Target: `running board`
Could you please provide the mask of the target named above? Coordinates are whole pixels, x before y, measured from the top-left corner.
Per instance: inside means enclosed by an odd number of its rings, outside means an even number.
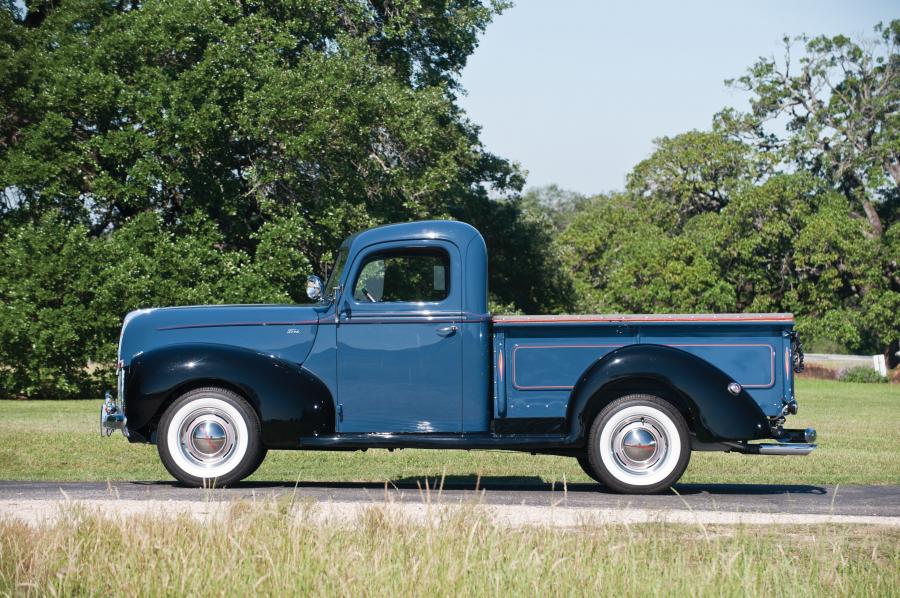
[[[350,433],[327,436],[300,437],[299,444],[301,449],[350,449],[383,448],[393,449],[402,448],[465,449],[533,450],[558,449],[572,447],[562,435],[508,435],[502,436],[490,434],[437,434],[399,433]]]

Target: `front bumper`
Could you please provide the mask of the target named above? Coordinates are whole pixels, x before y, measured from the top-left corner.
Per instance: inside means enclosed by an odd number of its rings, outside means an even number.
[[[128,437],[127,420],[122,407],[118,402],[113,400],[110,392],[106,392],[103,403],[100,409],[100,432],[101,436],[107,437],[117,430],[122,431],[123,435]]]

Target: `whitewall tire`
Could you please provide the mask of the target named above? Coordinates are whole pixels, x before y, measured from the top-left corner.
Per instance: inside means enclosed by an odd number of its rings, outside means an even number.
[[[261,443],[259,421],[255,412],[242,397],[231,391],[220,388],[199,388],[186,393],[178,398],[167,408],[160,421],[157,438],[158,451],[165,467],[178,481],[190,486],[226,486],[252,474],[266,455]]]
[[[656,396],[635,393],[613,401],[598,414],[591,427],[588,443],[588,459],[599,480],[610,489],[620,493],[647,494],[665,491],[683,475],[690,458],[690,441],[688,427],[683,417],[672,404]]]

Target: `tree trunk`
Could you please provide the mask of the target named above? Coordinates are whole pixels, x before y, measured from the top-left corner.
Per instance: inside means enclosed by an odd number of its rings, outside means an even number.
[[[25,27],[34,28],[40,27],[51,11],[56,8],[59,3],[59,0],[45,0],[27,8],[27,13],[24,20]]]
[[[895,185],[900,186],[900,159],[885,159],[885,166],[888,171],[893,179],[895,183]]]
[[[881,238],[883,233],[883,226],[880,217],[872,203],[866,199],[862,199],[861,203],[867,219],[871,226],[875,237],[877,238]]]
[[[889,344],[889,345],[885,352],[885,356],[888,368],[893,368],[900,365],[900,340],[895,340]]]

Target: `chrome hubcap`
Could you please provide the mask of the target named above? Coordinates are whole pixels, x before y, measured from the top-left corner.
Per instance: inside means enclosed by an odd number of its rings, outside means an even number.
[[[653,457],[657,448],[657,442],[655,437],[647,430],[643,428],[635,428],[627,432],[624,436],[622,441],[624,454],[631,460],[635,462],[645,462]]]
[[[185,417],[178,433],[181,441],[181,451],[184,456],[195,464],[206,467],[213,467],[222,463],[230,457],[235,445],[236,438],[235,427],[224,413],[215,409],[206,408],[194,412]]]
[[[665,461],[665,457],[668,451],[668,444],[666,434],[662,425],[652,417],[646,416],[633,416],[620,422],[611,437],[612,451],[618,466],[628,473],[635,475],[646,475],[652,473]]]
[[[191,441],[194,448],[200,452],[207,455],[215,455],[224,447],[226,440],[226,434],[224,429],[217,421],[207,420],[194,427],[191,433]]]

